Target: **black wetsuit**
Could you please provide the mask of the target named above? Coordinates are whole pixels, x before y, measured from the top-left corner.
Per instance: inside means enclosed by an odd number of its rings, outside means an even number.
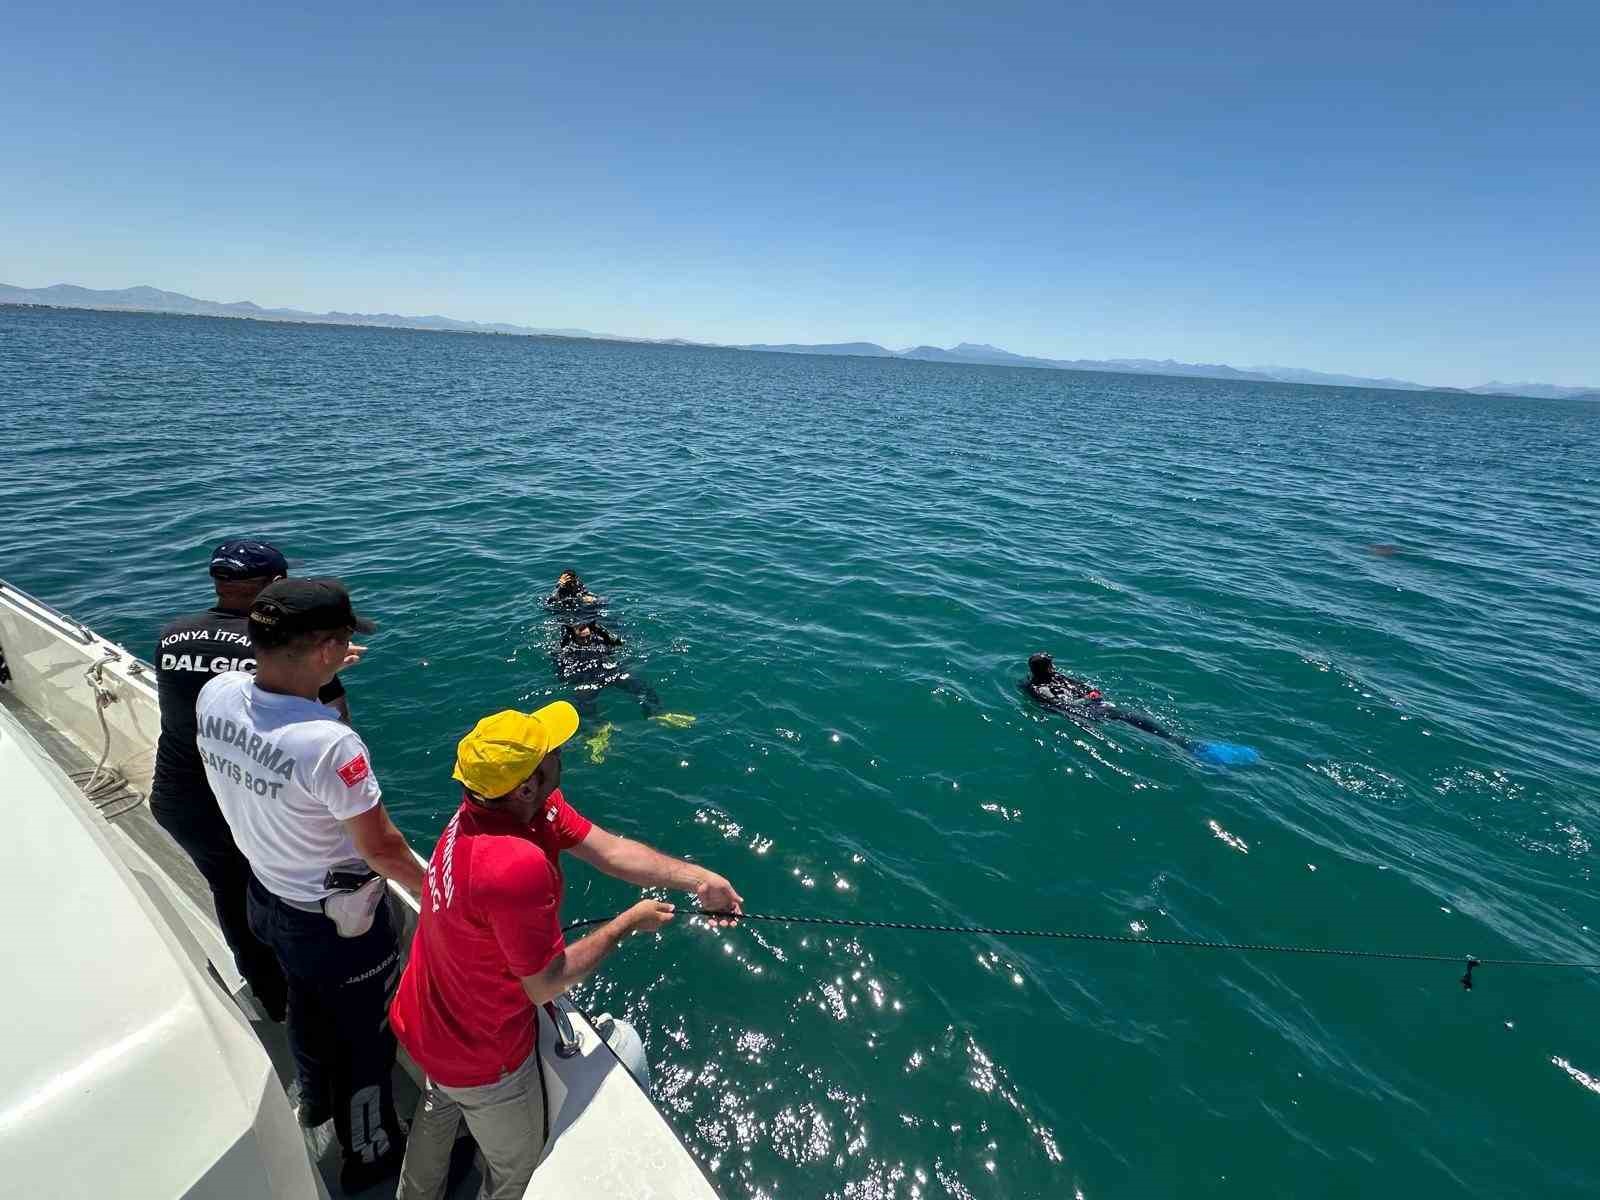
[[[583,716],[593,717],[597,711],[598,692],[608,687],[614,687],[633,695],[645,716],[655,716],[660,710],[661,702],[654,689],[621,666],[614,649],[622,644],[623,639],[597,622],[588,622],[586,626],[591,632],[587,638],[579,637],[576,630],[585,626],[564,626],[554,657],[555,673],[577,691],[575,706]]]
[[[1102,697],[1101,692],[1088,682],[1054,670],[1048,682],[1037,683],[1031,677],[1021,682],[1023,692],[1042,705],[1078,720],[1111,720],[1123,722],[1143,731],[1188,747],[1189,741],[1164,729],[1146,717],[1123,711]]]
[[[545,600],[545,606],[581,619],[598,615],[604,604],[604,599],[593,594],[579,581],[571,586],[558,585]]]
[[[245,907],[250,868],[237,846],[208,783],[197,744],[196,700],[202,687],[219,673],[236,670],[254,671],[256,662],[244,611],[215,608],[171,620],[160,632],[155,660],[161,726],[155,758],[150,805],[155,818],[189,856],[212,890],[219,925],[240,973],[270,1015],[281,1019],[286,998],[286,983],[274,953],[250,932]],[[337,676],[319,695],[323,703],[331,703],[346,694]]]

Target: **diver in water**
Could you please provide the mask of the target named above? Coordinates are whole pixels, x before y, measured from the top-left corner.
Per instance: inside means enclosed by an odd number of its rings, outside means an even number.
[[[623,638],[596,621],[587,621],[580,624],[563,624],[559,642],[555,654],[555,668],[558,675],[572,686],[578,694],[576,704],[581,714],[594,715],[599,692],[608,687],[616,687],[633,696],[646,717],[657,717],[661,708],[660,698],[652,687],[621,667],[612,651],[623,644]]]
[[[1036,653],[1028,659],[1030,676],[1021,683],[1022,690],[1038,703],[1076,720],[1119,721],[1180,746],[1198,759],[1217,765],[1242,765],[1257,762],[1259,753],[1250,747],[1224,742],[1198,742],[1166,730],[1147,717],[1121,710],[1090,683],[1056,670],[1050,654]]]
[[[562,625],[561,646],[570,646],[581,649],[616,646],[622,644],[622,638],[596,621],[577,625],[569,624]]]
[[[569,569],[562,572],[552,593],[546,598],[545,603],[548,607],[569,609],[590,608],[601,605],[603,600],[589,591],[574,570]]]

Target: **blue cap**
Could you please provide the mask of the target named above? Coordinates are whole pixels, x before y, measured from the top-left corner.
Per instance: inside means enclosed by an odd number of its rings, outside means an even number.
[[[280,551],[268,543],[249,539],[233,539],[218,545],[212,553],[209,570],[212,577],[225,580],[242,580],[279,577],[287,575],[288,563]]]

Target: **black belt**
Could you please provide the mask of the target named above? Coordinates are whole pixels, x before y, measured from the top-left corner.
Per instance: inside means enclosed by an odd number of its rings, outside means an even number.
[[[326,915],[320,901],[313,902],[288,899],[271,892],[252,872],[251,886],[257,888],[261,897],[267,900],[298,911],[321,915]]]

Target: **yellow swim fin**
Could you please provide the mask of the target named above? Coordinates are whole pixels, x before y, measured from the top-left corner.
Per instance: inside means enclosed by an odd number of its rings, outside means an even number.
[[[606,723],[597,730],[586,742],[589,753],[589,761],[593,764],[602,764],[605,760],[613,731],[615,727],[612,723]]]

